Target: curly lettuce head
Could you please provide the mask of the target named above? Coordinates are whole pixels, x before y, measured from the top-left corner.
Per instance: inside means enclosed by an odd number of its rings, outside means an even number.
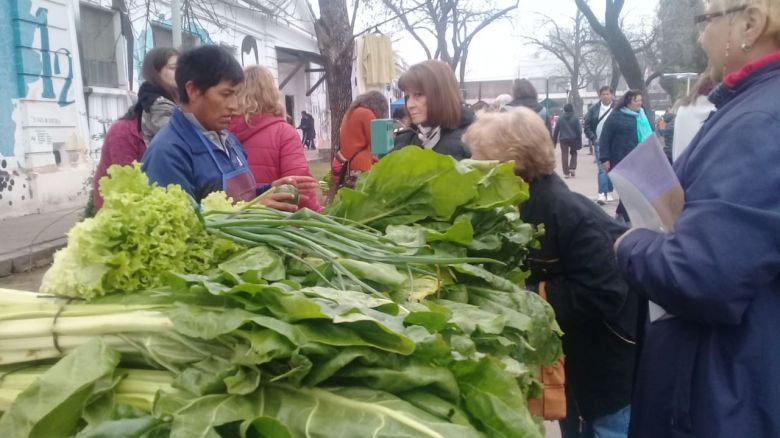
[[[195,210],[193,200],[178,186],[172,185],[166,188],[150,185],[147,177],[137,164],[133,166],[112,166],[108,171],[108,176],[101,179],[100,186],[104,199],[104,205],[94,218],[87,219],[75,225],[68,233],[68,246],[55,254],[53,266],[45,273],[40,292],[90,299],[114,292],[128,292],[161,285],[161,276],[167,272],[194,273],[206,271],[233,253],[239,247],[208,235]]]

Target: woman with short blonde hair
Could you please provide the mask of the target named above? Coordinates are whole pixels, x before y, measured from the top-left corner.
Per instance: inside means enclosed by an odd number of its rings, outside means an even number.
[[[543,122],[535,112],[522,106],[511,112],[501,113],[485,113],[469,128],[464,136],[464,140],[470,147],[474,156],[488,156],[491,160],[508,161],[514,160],[515,165],[515,173],[526,181],[530,182],[541,176],[554,174],[555,159],[552,141]]]
[[[235,135],[245,148],[249,167],[259,185],[273,183],[284,178],[312,177],[303,149],[303,145],[296,129],[286,122],[284,108],[281,103],[281,96],[271,70],[255,64],[244,69],[245,80],[238,94],[239,108],[240,114],[233,116],[228,129]],[[320,206],[315,192],[308,192],[301,198],[300,207],[306,207],[319,212]]]
[[[560,422],[563,437],[580,436],[625,437],[627,432],[635,364],[639,300],[637,295],[631,293],[619,274],[612,247],[613,240],[626,229],[609,217],[592,201],[570,190],[562,179],[554,172],[555,160],[552,141],[543,121],[536,112],[523,106],[510,112],[482,114],[463,136],[472,151],[474,159],[485,160],[514,161],[515,173],[529,184],[530,197],[518,207],[523,222],[544,226],[545,233],[539,240],[540,245],[530,250],[528,258],[531,275],[526,281],[526,287],[544,294],[555,311],[557,321],[566,334],[563,339],[566,372],[567,418]],[[577,434],[586,429],[588,434]]]

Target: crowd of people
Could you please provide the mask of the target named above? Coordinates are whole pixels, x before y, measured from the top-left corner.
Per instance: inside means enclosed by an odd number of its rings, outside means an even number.
[[[609,86],[599,89],[599,101],[582,116],[569,104],[553,126],[530,81],[520,79],[495,105],[481,105],[477,114],[464,103],[452,70],[444,62],[431,60],[411,66],[397,83],[405,95],[405,108],[395,113],[395,148],[416,147],[462,159],[514,161],[516,176],[529,184],[530,199],[518,208],[523,221],[544,226],[545,233],[527,257],[530,276],[524,284],[549,302],[563,331],[566,379],[566,416],[560,423],[563,438],[618,437],[780,437],[780,352],[774,335],[780,331],[780,196],[780,172],[774,166],[780,159],[780,6],[776,0],[711,0],[696,21],[709,65],[689,94],[672,108],[676,116],[654,134],[641,91],[629,90],[617,99]],[[295,184],[303,194],[298,205],[289,204],[292,194],[278,192],[261,198],[264,205],[288,211],[303,207],[319,210],[316,187],[302,150],[314,138],[302,116],[303,140],[285,120],[278,87],[268,69],[256,65],[242,69],[230,54],[215,46],[204,46],[181,54],[171,49],[154,49],[145,57],[138,103],[108,130],[96,182],[110,164],[140,161],[151,182],[179,185],[197,201],[220,189],[236,200],[250,200],[277,184]],[[656,133],[670,138],[672,165],[686,197],[683,210],[668,233],[633,227],[622,203],[612,218],[594,201],[572,192],[556,171],[555,146],[560,143],[563,178],[574,177],[583,134],[593,147],[599,170],[598,203],[614,200],[609,174],[641,141]],[[381,158],[371,154],[371,120],[387,118],[390,109],[383,93],[371,92],[357,96],[341,122],[340,139],[333,171],[337,185],[349,186]],[[664,307],[667,316],[651,322],[647,319],[648,300]]]

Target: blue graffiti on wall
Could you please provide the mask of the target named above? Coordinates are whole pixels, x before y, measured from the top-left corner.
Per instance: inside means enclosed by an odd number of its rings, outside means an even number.
[[[0,59],[11,59],[15,62],[0,64],[0,84],[16,84],[16,87],[0,87],[0,131],[7,134],[0,136],[0,156],[14,156],[14,134],[16,125],[12,118],[13,110],[13,99],[25,98],[29,92],[29,85],[41,79],[43,87],[41,97],[45,99],[57,99],[57,103],[62,107],[72,104],[74,100],[68,100],[68,94],[71,88],[73,79],[73,61],[71,53],[65,48],[50,50],[48,12],[47,8],[37,8],[33,16],[32,11],[32,0],[10,0],[10,14],[4,14],[0,20]],[[53,80],[55,74],[62,78],[63,82],[57,94]],[[40,47],[33,47],[36,29],[39,33]],[[67,63],[68,73],[62,77],[61,60]]]

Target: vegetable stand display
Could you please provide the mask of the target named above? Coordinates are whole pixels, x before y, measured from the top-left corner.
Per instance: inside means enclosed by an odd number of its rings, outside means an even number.
[[[0,290],[0,436],[76,437],[314,437],[531,437],[544,436],[540,419],[530,416],[525,401],[540,392],[533,371],[560,356],[559,332],[550,305],[520,287],[526,274],[519,266],[540,231],[520,221],[516,206],[528,197],[527,188],[513,173],[511,163],[460,161],[412,147],[385,156],[353,189],[342,189],[324,215],[305,210],[290,214],[251,204],[233,204],[222,194],[213,194],[195,207],[180,188],[150,186],[138,167],[112,167],[100,185],[106,202],[101,212],[70,230],[68,246],[56,254],[39,293]]]

